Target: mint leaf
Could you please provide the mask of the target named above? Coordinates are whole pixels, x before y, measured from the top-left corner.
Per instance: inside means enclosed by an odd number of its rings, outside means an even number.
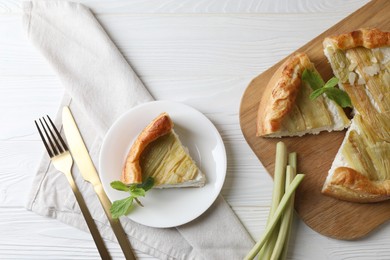
[[[121,191],[129,191],[130,189],[130,187],[129,187],[125,184],[120,181],[114,181],[110,183],[110,186],[114,189]]]
[[[319,96],[323,94],[328,92],[328,90],[335,87],[338,83],[338,79],[334,77],[331,78],[331,79],[326,82],[324,86],[313,91],[309,96],[311,100],[313,100]]]
[[[313,100],[317,98],[319,96],[326,92],[327,89],[325,88],[321,88],[317,89],[311,93],[309,97],[310,97],[311,100]]]
[[[154,183],[154,178],[150,177],[141,184],[132,184],[128,186],[120,181],[115,181],[110,183],[111,187],[117,190],[128,192],[131,195],[125,199],[114,201],[111,206],[110,211],[113,218],[118,218],[123,215],[127,215],[130,210],[134,200],[141,206],[143,206],[141,202],[138,199],[138,197],[144,197],[147,191],[153,187]]]
[[[146,192],[143,188],[138,188],[136,187],[130,190],[130,192],[131,196],[135,197],[135,198],[140,196],[144,197]]]
[[[335,77],[333,77],[327,81],[323,87],[324,88],[331,88],[335,87],[338,84],[339,80]]]
[[[325,83],[324,82],[319,74],[306,68],[302,74],[302,80],[306,82],[310,85],[313,90],[309,97],[312,100],[323,94],[326,94],[327,98],[331,99],[343,108],[350,107],[352,108],[352,104],[350,98],[347,93],[340,89],[335,87],[339,81],[336,77],[333,77]]]
[[[344,108],[348,107],[353,108],[350,98],[347,93],[337,88],[326,88],[326,92],[325,93],[328,98],[334,101],[342,107]]]
[[[302,74],[302,80],[308,83],[313,90],[316,90],[323,87],[325,83],[319,74],[314,71],[307,69],[305,69]]]
[[[150,190],[153,187],[154,183],[154,179],[152,177],[148,177],[145,182],[141,183],[142,184],[137,184],[137,187],[142,188],[146,191]]]
[[[118,218],[123,215],[125,215],[129,212],[131,205],[132,207],[134,197],[130,196],[130,197],[120,200],[114,201],[112,205],[111,206],[110,211],[113,218]]]

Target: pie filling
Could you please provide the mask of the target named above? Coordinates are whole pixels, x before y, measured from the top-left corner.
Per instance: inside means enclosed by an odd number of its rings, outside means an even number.
[[[347,137],[341,150],[343,156],[349,167],[355,170],[369,179],[373,181],[379,181],[390,180],[390,68],[390,47],[384,47],[373,49],[369,49],[362,47],[358,47],[344,51],[328,49],[329,57],[333,70],[341,82],[341,86],[347,92],[350,97],[356,113],[354,120],[355,128],[349,132]]]
[[[140,165],[142,170],[143,179],[150,177],[154,177],[154,182],[156,187],[163,185],[175,185],[193,181],[197,177],[199,170],[183,146],[174,132],[169,133],[160,137],[148,145],[141,155]]]
[[[298,95],[295,103],[292,109],[287,116],[283,119],[282,124],[281,131],[296,132],[300,132],[313,129],[330,127],[334,125],[331,114],[323,97],[321,96],[315,99],[316,100],[311,100],[309,97],[312,92],[312,88],[305,83],[302,83],[300,87]]]

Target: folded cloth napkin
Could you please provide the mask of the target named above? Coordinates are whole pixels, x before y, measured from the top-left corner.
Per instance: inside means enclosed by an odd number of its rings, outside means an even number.
[[[135,105],[154,100],[89,9],[80,4],[64,1],[34,1],[23,3],[23,23],[29,38],[56,71],[66,90],[61,104],[70,106],[95,164],[98,165],[98,156],[103,137],[110,126],[118,116]],[[253,241],[224,199],[220,195],[213,205],[207,211],[194,221],[176,228],[159,229],[147,227],[136,223],[125,217],[121,218],[121,222],[134,249],[162,259],[241,259],[253,245]],[[27,205],[28,209],[45,216],[51,217],[86,231],[88,230],[71,190],[64,176],[52,167],[46,154],[40,164]],[[80,189],[103,237],[115,241],[114,235],[91,185],[83,181],[76,167],[73,167],[73,174]],[[60,125],[60,114],[57,115],[56,124]]]

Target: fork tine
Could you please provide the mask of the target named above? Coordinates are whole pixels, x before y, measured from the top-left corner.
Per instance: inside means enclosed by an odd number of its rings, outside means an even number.
[[[52,137],[53,139],[53,135],[51,135],[48,133],[46,128],[42,121],[42,119],[39,119],[39,120],[44,131],[47,139],[49,140],[50,146],[52,150],[54,155],[59,155],[59,152],[57,148],[53,142]],[[51,132],[50,127],[48,130]],[[43,119],[44,121],[44,118]],[[55,141],[55,138],[54,139]]]
[[[48,125],[48,124],[45,118],[43,118],[44,122],[45,122],[46,126],[48,129],[56,145],[57,150],[58,148],[59,153],[63,153],[64,151],[64,150],[59,143],[57,139],[58,139],[58,135],[57,137],[52,131],[52,129],[53,128],[56,129],[53,123],[52,127],[52,128]],[[57,131],[56,131],[57,133],[59,132]]]
[[[51,119],[47,114],[47,117],[49,120],[52,126],[52,127],[56,133],[62,145],[66,152],[68,149],[68,148],[66,144],[58,131]]]
[[[54,156],[47,143],[46,139],[45,139],[41,130],[36,120],[34,120],[36,126],[38,130],[40,136],[48,153],[50,157],[53,157]]]

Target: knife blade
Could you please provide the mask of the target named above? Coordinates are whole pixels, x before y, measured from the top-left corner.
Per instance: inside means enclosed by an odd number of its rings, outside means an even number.
[[[112,218],[110,210],[111,202],[104,191],[99,177],[95,167],[86,147],[69,107],[65,106],[62,112],[62,121],[65,135],[70,151],[79,170],[84,180],[92,184],[111,226],[126,259],[131,260],[135,259],[130,243],[120,223],[119,219]]]

